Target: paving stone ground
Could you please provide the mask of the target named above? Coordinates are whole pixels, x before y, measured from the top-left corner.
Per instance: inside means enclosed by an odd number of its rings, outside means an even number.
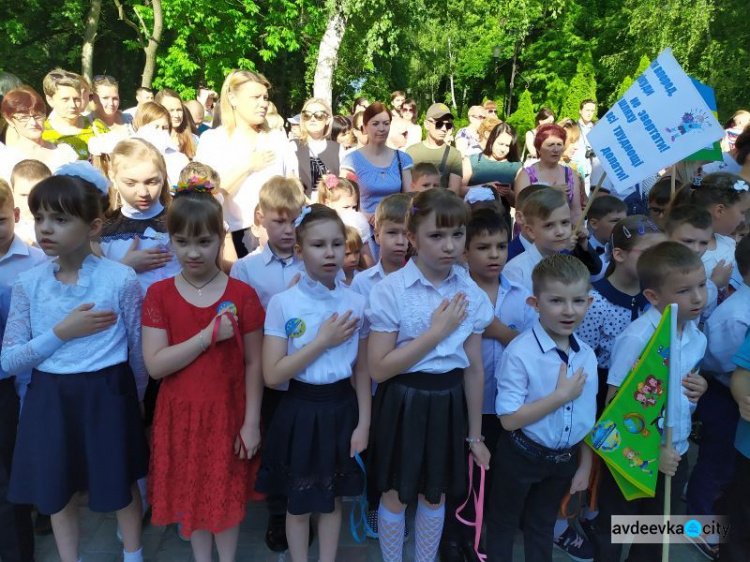
[[[122,547],[116,537],[116,522],[114,514],[95,514],[84,508],[82,512],[81,533],[81,554],[83,562],[120,562],[122,558]],[[264,544],[264,536],[267,514],[264,505],[255,503],[249,506],[246,518],[241,527],[238,553],[236,562],[288,562],[292,559],[286,554],[271,553]],[[143,541],[145,562],[193,562],[190,544],[179,539],[174,526],[158,527],[148,524],[143,529]],[[345,515],[337,561],[342,562],[382,562],[377,541],[368,540],[362,545],[355,543],[349,531],[348,520],[351,503],[345,505]],[[37,537],[37,562],[60,562],[52,535],[44,537]],[[670,559],[675,562],[697,562],[705,560],[693,547],[680,545],[672,547]],[[524,562],[523,549],[519,533],[514,551],[514,561]],[[405,548],[405,562],[412,562],[414,558],[414,540],[409,540]],[[317,539],[311,547],[309,560],[317,562]],[[565,554],[555,551],[553,558],[555,562],[562,562],[570,560]]]

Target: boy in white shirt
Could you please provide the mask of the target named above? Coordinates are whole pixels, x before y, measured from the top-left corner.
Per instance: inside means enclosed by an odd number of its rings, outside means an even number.
[[[680,357],[679,371],[682,376],[684,390],[680,397],[679,416],[676,420],[671,447],[662,446],[655,497],[626,501],[608,469],[602,467],[599,495],[600,518],[599,525],[598,560],[620,560],[623,544],[612,544],[610,531],[612,515],[659,515],[663,513],[665,474],[671,475],[672,513],[677,512],[681,491],[687,480],[688,467],[686,455],[691,427],[691,416],[700,397],[706,390],[707,382],[697,372],[706,350],[706,339],[695,324],[706,304],[707,297],[705,268],[699,256],[679,242],[663,242],[644,251],[636,264],[644,295],[653,306],[617,336],[612,353],[612,363],[608,377],[609,391],[607,399],[611,400],[653,335],[666,307],[675,302],[678,306],[677,327],[680,352],[671,354],[673,358]],[[661,561],[662,544],[637,544],[631,546],[629,559],[647,562]],[[657,418],[660,412],[652,412],[652,418]]]
[[[706,322],[703,331],[707,339],[707,348],[703,364],[704,375],[708,382],[708,387],[697,408],[696,415],[703,423],[698,457],[690,477],[687,492],[687,510],[688,514],[705,515],[716,513],[714,502],[731,480],[734,470],[734,446],[739,414],[729,387],[732,374],[736,367],[733,358],[743,344],[750,325],[750,237],[746,237],[737,246],[735,254],[736,262],[743,278],[743,285],[719,306]]]
[[[0,368],[0,560],[33,560],[34,540],[30,506],[12,505],[6,500],[9,478],[9,468],[12,464],[12,460],[21,401],[30,378],[30,372],[26,372],[23,377],[11,377]],[[46,260],[43,252],[26,244],[21,238],[14,234],[14,228],[20,217],[20,210],[15,206],[13,194],[9,185],[0,178],[0,318],[3,332],[10,302],[10,291],[19,274]]]
[[[532,270],[543,258],[556,253],[569,252],[583,262],[593,275],[599,274],[602,268],[600,259],[589,247],[587,234],[584,229],[578,236],[576,240],[572,238],[571,213],[566,199],[562,192],[556,189],[543,189],[529,197],[524,204],[523,211],[524,221],[523,232],[535,243],[524,252],[508,262],[504,272],[508,280],[524,287],[532,292]]]
[[[511,562],[513,558],[513,542],[520,521],[523,516],[525,559],[536,562],[552,561],[552,537],[559,506],[566,492],[573,493],[587,489],[592,458],[590,449],[581,443],[595,423],[597,383],[597,360],[592,349],[574,335],[591,302],[589,272],[584,264],[571,255],[554,254],[543,259],[532,271],[533,295],[526,300],[539,314],[539,320],[528,330],[518,336],[508,345],[496,370],[497,387],[496,412],[506,432],[500,436],[494,457],[492,500],[489,504],[488,525],[488,559],[494,562]]]
[[[257,293],[262,305],[266,309],[272,296],[285,290],[298,281],[305,265],[295,254],[294,248],[296,243],[295,222],[306,202],[302,186],[298,179],[275,176],[263,185],[259,194],[260,221],[268,236],[268,244],[235,262],[229,275],[250,285]],[[265,539],[267,547],[274,552],[282,552],[288,549],[285,526],[287,505],[286,497],[270,495],[266,499],[269,512],[269,518]],[[264,388],[261,410],[261,416],[267,429],[288,384],[275,388]]]

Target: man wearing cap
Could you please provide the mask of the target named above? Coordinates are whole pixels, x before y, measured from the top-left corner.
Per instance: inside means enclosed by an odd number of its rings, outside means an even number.
[[[423,141],[407,148],[407,154],[412,157],[415,165],[421,162],[427,162],[436,166],[440,173],[442,187],[448,188],[457,193],[460,193],[462,178],[462,158],[460,152],[445,142],[446,137],[453,128],[454,117],[447,105],[440,103],[432,105],[427,111],[424,126],[428,137]]]

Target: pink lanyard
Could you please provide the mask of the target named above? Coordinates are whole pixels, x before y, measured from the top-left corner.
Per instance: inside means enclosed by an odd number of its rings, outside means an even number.
[[[226,314],[232,324],[235,340],[241,352],[244,349],[242,343],[239,326],[234,316],[230,310],[225,310],[215,317],[210,347],[209,349],[213,348],[217,342],[217,340],[221,317]]]
[[[474,461],[473,456],[470,452],[468,461],[469,479],[469,490],[467,498],[463,504],[457,509],[455,515],[457,520],[463,524],[475,528],[474,537],[474,549],[480,562],[485,562],[487,558],[487,554],[481,554],[479,550],[483,520],[484,502],[484,494],[486,470],[483,466],[479,466],[480,472],[480,480],[478,493],[474,488],[473,483]],[[476,519],[474,523],[465,519],[460,514],[466,507],[472,496]]]

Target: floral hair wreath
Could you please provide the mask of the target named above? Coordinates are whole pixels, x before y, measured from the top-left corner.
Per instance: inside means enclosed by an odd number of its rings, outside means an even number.
[[[304,218],[311,212],[311,206],[308,205],[304,207],[303,208],[301,212],[295,220],[294,223],[296,228],[300,227],[302,223]]]
[[[180,182],[171,188],[171,192],[173,196],[180,194],[189,192],[213,194],[215,187],[211,181],[206,177],[192,176],[185,182]]]
[[[340,177],[330,173],[323,176],[323,181],[327,188],[332,189],[336,188],[338,186]]]

